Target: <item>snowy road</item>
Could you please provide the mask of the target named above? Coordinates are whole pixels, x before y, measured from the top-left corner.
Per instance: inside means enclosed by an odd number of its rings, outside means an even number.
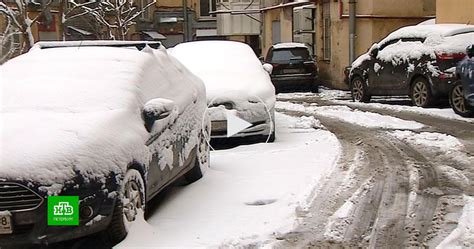
[[[342,145],[342,154],[337,167],[323,184],[311,207],[300,214],[298,227],[275,242],[273,247],[333,247],[337,246],[382,248],[389,247],[425,246],[434,247],[441,244],[447,247],[458,246],[473,247],[474,242],[472,218],[473,213],[472,198],[474,191],[472,180],[474,180],[473,157],[474,124],[469,120],[458,118],[454,120],[446,119],[448,111],[438,111],[421,114],[405,106],[392,106],[368,104],[355,104],[345,101],[338,101],[318,96],[293,95],[280,97],[286,101],[278,103],[278,109],[296,116],[307,115],[315,116],[326,128],[337,136]]]
[[[339,143],[333,134],[323,129],[315,129],[319,125],[314,118],[295,118],[280,114],[276,114],[277,138],[275,143],[245,145],[230,149],[211,152],[211,167],[202,179],[188,186],[173,188],[158,205],[150,207],[150,218],[134,224],[128,237],[115,248],[158,247],[226,247],[238,245],[258,245],[274,238],[276,234],[287,232],[294,226],[298,211],[307,207],[314,191],[320,179],[332,170],[339,154]]]
[[[406,99],[374,100],[379,103],[359,104],[347,100],[347,93],[327,90],[319,94],[280,94],[276,107],[281,114],[277,115],[277,141],[271,144],[251,144],[211,152],[211,167],[202,180],[188,186],[173,187],[150,204],[149,219],[135,222],[128,237],[114,248],[202,247],[209,248],[253,248],[257,247],[288,248],[368,247],[372,248],[401,247],[433,247],[450,248],[455,246],[474,247],[474,167],[474,122],[454,115],[450,109],[422,109],[407,105]],[[89,248],[95,243],[88,241],[81,248]]]

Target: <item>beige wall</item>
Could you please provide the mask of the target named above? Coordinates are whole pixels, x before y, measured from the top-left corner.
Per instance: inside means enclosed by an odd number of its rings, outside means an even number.
[[[470,24],[474,25],[474,0],[437,0],[436,19],[436,23],[461,23]]]
[[[356,9],[358,17],[356,20],[356,46],[355,50],[356,57],[364,53],[370,48],[372,44],[379,41],[391,32],[401,27],[416,24],[435,14],[435,0],[358,0]],[[343,0],[343,17],[340,19],[340,3],[331,1],[331,36],[332,40],[331,45],[331,60],[322,60],[323,50],[323,42],[322,10],[322,5],[318,5],[317,12],[317,31],[316,29],[318,62],[320,69],[320,76],[327,86],[344,89],[348,86],[343,85],[344,73],[344,68],[350,64],[349,59],[349,22],[347,17],[348,11],[348,0]]]
[[[274,43],[272,40],[272,36],[273,32],[272,28],[272,21],[280,21],[280,35],[281,33],[280,42],[292,42],[293,38],[293,21],[292,17],[293,13],[293,7],[287,7],[285,8],[279,8],[268,10],[263,12],[263,25],[264,27],[262,31],[263,40],[262,45],[262,55],[266,55],[267,51]]]

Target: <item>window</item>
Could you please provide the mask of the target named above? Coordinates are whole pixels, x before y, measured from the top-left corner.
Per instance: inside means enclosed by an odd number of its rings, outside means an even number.
[[[269,55],[267,59],[267,60],[271,62],[300,61],[306,61],[311,59],[308,49],[304,48],[290,48],[286,49],[277,49],[272,51]]]
[[[216,0],[200,0],[200,16],[203,17],[214,17],[214,14],[210,14],[210,12],[216,11]]]
[[[326,60],[330,60],[331,58],[331,28],[330,7],[330,3],[331,2],[327,1],[323,3],[323,59]]]
[[[149,2],[146,0],[140,0],[140,6],[139,11],[144,11],[141,14],[141,19],[145,20],[149,20],[150,18],[150,8],[148,8],[144,10],[142,9],[146,7]]]

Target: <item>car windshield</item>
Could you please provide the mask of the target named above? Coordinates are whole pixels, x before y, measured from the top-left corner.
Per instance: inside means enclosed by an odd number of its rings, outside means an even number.
[[[310,59],[309,51],[305,48],[287,48],[285,49],[279,49],[273,50],[273,53],[271,53],[268,59],[271,62],[287,61],[292,60],[306,60]]]

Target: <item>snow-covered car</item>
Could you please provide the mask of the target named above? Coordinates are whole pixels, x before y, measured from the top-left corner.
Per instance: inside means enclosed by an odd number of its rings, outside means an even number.
[[[178,59],[187,67],[204,81],[206,88],[209,111],[212,123],[212,129],[211,138],[227,138],[227,130],[226,113],[230,113],[250,123],[252,125],[232,137],[262,136],[269,141],[275,140],[274,108],[276,100],[275,89],[271,82],[269,75],[271,68],[265,68],[268,64],[263,66],[249,46],[243,43],[230,41],[200,41],[179,44],[170,50],[170,54]]]
[[[166,49],[157,43],[148,45],[140,42],[81,42],[80,48],[74,42],[38,44],[29,52],[9,61],[0,67],[2,99],[0,108],[1,132],[0,149],[0,247],[39,244],[48,244],[71,239],[102,231],[114,244],[126,236],[129,224],[145,209],[147,202],[168,185],[179,178],[192,182],[198,180],[208,165],[209,147],[206,139],[210,131],[210,123],[206,113],[205,88],[202,82],[174,58],[168,55]],[[74,224],[60,223],[67,220]],[[72,200],[64,197],[73,196]]]
[[[394,96],[409,95],[414,105],[422,107],[430,106],[438,100],[447,98],[451,86],[456,80],[455,67],[465,56],[465,49],[474,39],[474,25],[452,24],[437,24],[433,25],[423,25],[403,27],[390,34],[380,42],[372,46],[368,51],[352,63],[350,74],[350,85],[353,101],[369,102],[372,96]]]
[[[285,91],[296,91],[298,90],[309,91],[317,93],[319,88],[318,77],[318,69],[317,64],[313,58],[309,49],[305,44],[292,42],[290,43],[279,43],[270,47],[264,60],[264,63],[270,63],[273,67],[271,75],[271,80],[278,92]]]
[[[474,45],[470,45],[466,50],[467,57],[461,62],[459,64],[456,69],[456,73],[459,79],[452,87],[449,96],[449,101],[451,106],[455,113],[465,117],[470,117],[474,116]]]

